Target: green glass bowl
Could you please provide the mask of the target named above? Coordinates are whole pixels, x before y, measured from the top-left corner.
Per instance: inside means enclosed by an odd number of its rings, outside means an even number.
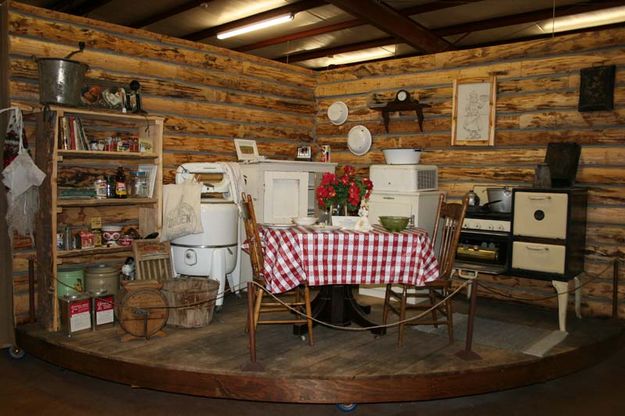
[[[380,222],[385,229],[391,232],[398,232],[404,230],[407,226],[409,222],[410,218],[402,216],[380,216],[379,219]]]

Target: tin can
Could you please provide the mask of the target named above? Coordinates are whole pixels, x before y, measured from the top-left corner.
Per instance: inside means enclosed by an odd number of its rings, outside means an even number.
[[[64,234],[62,233],[56,233],[56,247],[61,250],[64,249]]]
[[[91,299],[92,321],[92,330],[95,330],[99,328],[109,327],[114,325],[114,296],[111,294],[105,291],[94,295]]]
[[[72,336],[74,334],[91,330],[91,299],[89,295],[83,294],[79,294],[75,295],[65,296],[63,298],[59,299],[62,331],[68,336]]]
[[[106,179],[102,176],[100,176],[94,181],[95,195],[96,199],[106,199],[107,197],[107,183]]]
[[[324,162],[330,162],[331,160],[331,150],[330,145],[322,145],[321,148],[321,161]]]

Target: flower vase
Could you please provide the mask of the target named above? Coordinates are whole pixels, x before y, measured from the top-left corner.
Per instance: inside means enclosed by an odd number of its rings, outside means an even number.
[[[333,206],[330,207],[331,217],[331,225],[338,226],[347,229],[355,229],[356,224],[360,218],[359,216],[351,216],[347,214],[349,214],[347,205],[338,205],[335,210]]]

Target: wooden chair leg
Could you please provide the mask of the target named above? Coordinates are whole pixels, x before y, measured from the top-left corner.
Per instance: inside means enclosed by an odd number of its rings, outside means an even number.
[[[256,329],[253,314],[254,314],[253,307],[255,303],[255,299],[256,291],[252,282],[248,282],[247,289],[248,287],[248,295],[247,299],[248,309],[247,313],[248,317],[247,319],[248,323],[248,339],[249,345],[250,359],[251,363],[256,363]]]
[[[449,299],[445,302],[447,317],[447,323],[449,342],[450,344],[454,342],[453,327],[453,306],[452,301],[453,300]],[[443,293],[445,297],[448,296],[448,291],[444,291]]]
[[[406,317],[406,313],[407,291],[407,286],[403,285],[402,294],[400,304],[399,328],[398,343],[399,347],[403,345],[403,338],[405,325],[404,321]]]
[[[435,290],[430,288],[429,287],[428,292],[428,293],[430,301],[430,305],[431,307],[435,305],[437,303],[437,299],[435,295]],[[434,323],[433,326],[438,329],[438,323],[437,308],[433,308],[431,312],[432,316],[432,319]]]
[[[260,315],[260,311],[263,298],[264,294],[264,290],[260,288],[256,289],[255,290],[255,295],[254,316],[254,328],[256,329],[257,327]]]
[[[313,322],[311,318],[312,316],[311,302],[310,295],[310,291],[307,285],[304,290],[305,306],[305,311],[307,316],[306,318],[308,331],[309,345],[312,346],[314,345],[313,332]]]

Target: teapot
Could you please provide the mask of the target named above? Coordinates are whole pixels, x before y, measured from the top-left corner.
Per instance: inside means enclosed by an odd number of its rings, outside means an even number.
[[[475,207],[479,206],[480,202],[478,195],[472,190],[467,193],[468,202],[468,206],[473,207]]]

